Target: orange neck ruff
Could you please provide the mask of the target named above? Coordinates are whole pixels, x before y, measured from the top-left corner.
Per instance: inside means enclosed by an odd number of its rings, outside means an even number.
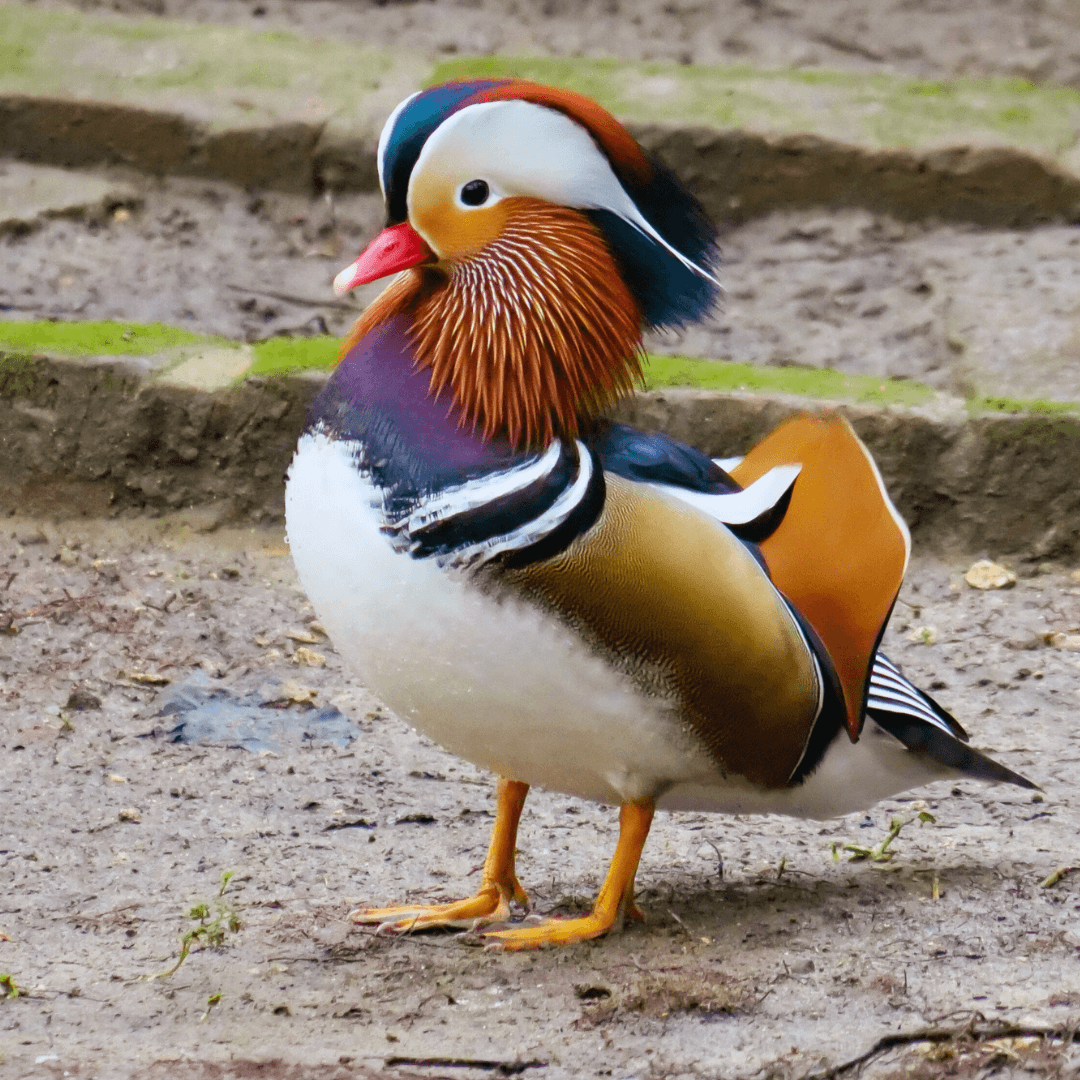
[[[574,437],[583,421],[631,391],[641,375],[641,315],[599,230],[581,213],[534,199],[512,199],[505,228],[495,240],[460,261],[410,270],[388,287],[366,311],[345,341],[343,354],[375,326],[398,312],[409,316],[417,366],[431,371],[431,392],[435,397],[447,391],[468,425],[488,440],[502,435],[515,447],[544,446],[557,436]]]

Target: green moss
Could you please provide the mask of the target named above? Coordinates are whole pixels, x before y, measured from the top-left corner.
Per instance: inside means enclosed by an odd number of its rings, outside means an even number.
[[[361,47],[339,40],[320,40],[284,33],[254,33],[243,28],[178,22],[163,19],[135,20],[83,13],[42,10],[22,5],[0,3],[0,90],[36,94],[57,94],[111,100],[133,100],[156,107],[176,108],[178,89],[214,95],[214,123],[225,125],[243,117],[253,104],[269,114],[261,119],[301,119],[316,123],[335,112],[363,122],[373,91],[390,82],[400,83],[402,95],[412,89],[425,69],[408,52]],[[246,106],[233,99],[237,92],[249,101]],[[379,114],[389,106],[379,103]]]
[[[1058,415],[1080,413],[1080,403],[1056,401],[1044,399],[1016,399],[1001,397],[972,396],[967,399],[967,407],[970,415],[1003,414],[1013,415],[1018,414]]]
[[[1009,80],[910,81],[895,76],[818,71],[759,70],[746,66],[705,67],[609,59],[501,57],[457,58],[431,66],[403,49],[374,49],[335,39],[320,40],[282,32],[253,32],[242,27],[186,23],[159,19],[135,20],[78,11],[49,10],[0,0],[0,91],[134,102],[146,107],[170,109],[209,97],[215,127],[294,121],[340,124],[348,132],[376,130],[393,104],[424,80],[515,75],[570,87],[594,97],[617,114],[632,121],[747,129],[767,134],[803,132],[868,147],[925,147],[963,144],[1011,146],[1044,155],[1062,156],[1073,146],[1080,123],[1080,89]]]
[[[933,391],[924,384],[859,375],[849,375],[827,369],[792,367],[761,367],[744,363],[704,360],[675,356],[649,355],[645,367],[646,387],[650,389],[665,387],[687,387],[720,391],[741,391],[791,394],[822,399],[911,406],[925,403],[933,397]]]
[[[310,338],[274,338],[253,346],[255,358],[248,371],[248,375],[273,376],[303,370],[331,369],[336,365],[341,342],[339,338],[328,336]]]
[[[644,368],[646,388],[686,387],[723,391],[741,390],[768,393],[786,393],[825,399],[908,405],[924,403],[933,393],[922,384],[843,374],[826,369],[757,367],[749,364],[650,354]],[[228,346],[236,343],[161,324],[141,324],[114,322],[54,322],[0,321],[0,349],[16,356],[45,352],[63,356],[125,355],[155,355],[169,349],[203,345]],[[247,374],[258,376],[276,376],[304,370],[331,370],[338,361],[340,339],[331,335],[312,338],[277,337],[251,346],[255,357]],[[1033,403],[1036,412],[1040,403]]]
[[[53,353],[66,356],[115,355],[152,355],[171,348],[212,343],[219,345],[230,344],[223,339],[213,338],[163,324],[139,324],[107,321],[88,322],[0,321],[0,349],[26,353]]]
[[[745,363],[653,354],[648,355],[644,367],[645,389],[690,388],[724,392],[741,391],[768,394],[782,393],[816,399],[884,405],[916,406],[930,401],[935,392],[919,382],[846,374],[827,369],[795,367],[761,367]],[[10,393],[15,380],[29,378],[28,357],[38,353],[77,357],[112,355],[155,355],[173,349],[202,346],[229,347],[237,343],[162,324],[141,324],[118,322],[56,322],[0,321],[0,379],[4,393]],[[310,338],[278,337],[253,345],[254,361],[246,374],[257,376],[279,376],[306,370],[331,370],[338,361],[340,338],[329,336]],[[966,401],[970,415],[1074,416],[1080,412],[1080,403],[973,396]]]
[[[972,142],[1004,143],[1043,153],[1060,154],[1072,146],[1080,123],[1080,90],[1011,79],[920,82],[892,76],[819,71],[758,70],[744,66],[704,67],[584,58],[574,59],[487,57],[454,59],[437,64],[430,83],[452,78],[515,76],[565,86],[592,96],[618,115],[629,120],[746,128],[767,133],[803,131],[872,147],[951,145]]]
[[[723,391],[742,390],[769,393],[787,393],[816,398],[884,404],[915,405],[925,403],[934,394],[929,388],[917,383],[843,374],[831,370],[798,368],[763,368],[749,364],[649,354],[644,365],[645,388],[684,387]],[[279,375],[302,370],[330,370],[337,364],[340,339],[325,336],[309,339],[277,338],[252,346],[256,357],[249,371],[251,375]]]

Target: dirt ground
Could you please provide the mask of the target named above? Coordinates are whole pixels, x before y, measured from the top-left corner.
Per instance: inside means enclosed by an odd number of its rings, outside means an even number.
[[[1080,1028],[1080,872],[1053,873],[1079,864],[1080,652],[1046,646],[1047,633],[1080,634],[1080,586],[1074,566],[1028,567],[1012,591],[977,593],[959,579],[970,560],[918,556],[885,642],[888,652],[957,714],[979,744],[1044,787],[1041,798],[1016,789],[940,784],[830,824],[666,814],[657,818],[638,879],[647,925],[564,951],[515,956],[486,953],[447,935],[386,940],[346,924],[350,905],[460,896],[475,882],[491,823],[492,779],[438,750],[377,705],[315,629],[278,531],[216,531],[196,512],[173,520],[55,523],[7,519],[0,539],[0,936],[0,1057],[0,1077],[344,1080],[384,1070],[398,1077],[807,1077],[1072,1076],[1080,1069],[1080,1045],[1038,1036]],[[1080,394],[1077,228],[1051,227],[1019,233],[909,225],[854,212],[781,214],[726,232],[724,313],[666,348],[754,362],[798,362],[923,379],[943,388],[1074,398]],[[772,3],[331,3],[320,0],[95,0],[84,5],[339,34],[445,54],[485,51],[598,54],[892,71],[926,77],[1009,74],[1076,83],[1080,75],[1076,5],[1065,0],[870,5],[849,0]],[[161,320],[234,338],[343,330],[356,311],[327,304],[329,280],[380,224],[379,202],[245,195],[217,184],[132,177],[140,198],[100,219],[56,221],[0,240],[0,315]],[[615,811],[534,791],[521,828],[520,874],[539,912],[579,912],[598,886],[615,842]],[[281,736],[269,752],[171,741],[176,718],[157,715],[170,693],[193,678],[236,696],[269,701]],[[340,707],[356,734],[345,747],[319,741],[300,702]],[[887,862],[853,861],[833,845],[880,846],[894,817],[906,822]],[[173,975],[150,979],[176,965],[185,932],[196,947]]]
[[[1080,632],[1080,574],[1048,565],[1007,592],[976,593],[959,579],[960,563],[918,558],[886,640],[887,650],[961,718],[977,742],[1040,784],[1046,794],[943,783],[832,823],[665,814],[657,819],[638,878],[647,925],[567,950],[514,957],[483,952],[447,935],[387,940],[346,924],[354,903],[458,896],[475,882],[491,823],[492,780],[414,735],[347,676],[299,590],[280,532],[202,532],[198,513],[174,520],[53,524],[9,519],[0,533],[0,690],[0,932],[0,971],[19,996],[0,999],[0,1075],[18,1077],[361,1076],[365,1066],[428,1076],[806,1076],[864,1054],[880,1037],[929,1029],[1040,1030],[1080,1024],[1080,871],[1040,885],[1077,859],[1080,653],[1046,646],[1044,634]],[[615,811],[535,791],[522,821],[520,872],[539,912],[581,910],[599,884],[615,840]],[[273,714],[288,723],[275,751],[171,742],[176,717],[156,715],[171,691],[194,677],[237,696],[261,687],[262,700],[339,706],[356,736],[344,747],[306,738],[303,710]],[[872,1059],[869,1075],[1065,1074],[1080,1063],[1079,1047],[1021,1039],[904,1045]],[[937,822],[905,824],[888,863],[834,859],[834,845],[879,846],[893,818],[913,819],[924,808]],[[217,925],[218,948],[202,932],[176,974],[148,979],[176,964],[184,932]],[[202,924],[189,913],[201,902],[209,911]],[[246,1072],[243,1060],[280,1063]]]
[[[745,362],[819,366],[855,373],[916,379],[962,396],[974,392],[1020,398],[1080,400],[1080,227],[1063,225],[1012,231],[898,222],[857,209],[829,214],[811,211],[779,213],[724,231],[722,276],[728,290],[720,311],[703,326],[649,340],[650,348]],[[245,194],[227,185],[180,179],[152,180],[129,175],[139,200],[81,220],[55,219],[0,239],[0,316],[158,321],[251,341],[279,334],[343,333],[381,287],[377,282],[344,301],[334,301],[329,283],[382,224],[382,207],[377,195],[314,200],[277,193]]]

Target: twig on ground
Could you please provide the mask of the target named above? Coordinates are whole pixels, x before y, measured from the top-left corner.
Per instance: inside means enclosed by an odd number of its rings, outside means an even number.
[[[675,911],[669,908],[669,914],[689,937],[693,937],[693,935],[685,923],[675,912]]]
[[[547,1062],[535,1060],[523,1061],[506,1061],[464,1058],[435,1057],[431,1058],[424,1058],[395,1056],[385,1059],[385,1066],[391,1067],[404,1065],[422,1067],[449,1068],[462,1068],[496,1072],[505,1076],[519,1075],[527,1070],[547,1067]]]
[[[854,1070],[859,1070],[870,1061],[892,1049],[923,1043],[942,1043],[954,1041],[965,1037],[976,1043],[984,1043],[999,1039],[1016,1038],[1038,1038],[1064,1043],[1080,1043],[1080,1031],[1068,1027],[1054,1028],[1035,1026],[1003,1025],[983,1028],[967,1027],[952,1029],[929,1028],[883,1036],[869,1049],[859,1056],[827,1069],[804,1074],[799,1080],[834,1080]]]
[[[1071,865],[1062,865],[1057,868],[1045,879],[1040,884],[1040,888],[1050,888],[1062,881],[1067,875],[1080,869],[1080,867]]]

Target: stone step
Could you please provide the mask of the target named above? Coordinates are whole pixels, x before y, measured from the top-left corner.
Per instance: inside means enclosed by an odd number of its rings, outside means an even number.
[[[143,171],[214,177],[244,186],[299,190],[374,191],[377,136],[384,118],[402,96],[442,78],[516,74],[585,90],[613,110],[697,191],[712,213],[723,220],[742,221],[780,207],[857,205],[907,218],[941,218],[1007,226],[1080,219],[1080,90],[1011,80],[917,82],[893,76],[591,60],[480,58],[433,63],[409,52],[237,27],[148,20],[0,4],[0,40],[9,59],[0,73],[0,154],[49,165],[129,164]]]

